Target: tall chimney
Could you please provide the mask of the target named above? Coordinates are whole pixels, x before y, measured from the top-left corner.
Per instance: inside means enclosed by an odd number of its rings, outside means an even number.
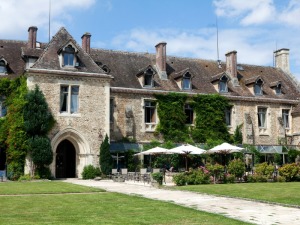
[[[37,32],[38,28],[36,26],[32,26],[28,28],[28,45],[27,43],[28,48],[31,48],[35,49],[36,47]]]
[[[82,47],[85,52],[89,54],[90,54],[90,43],[91,35],[90,33],[86,33],[84,34],[83,34],[81,38],[82,38]]]
[[[237,51],[234,50],[234,51],[229,52],[225,54],[226,58],[226,71],[230,76],[232,80],[233,85],[235,86],[239,86],[238,80],[237,77]]]
[[[165,42],[160,42],[155,46],[156,48],[156,65],[158,69],[158,73],[161,79],[167,79],[166,68],[166,47],[167,43]]]
[[[289,56],[289,49],[284,48],[276,51],[274,51],[275,61],[275,67],[278,68],[282,69],[285,72],[290,73]]]

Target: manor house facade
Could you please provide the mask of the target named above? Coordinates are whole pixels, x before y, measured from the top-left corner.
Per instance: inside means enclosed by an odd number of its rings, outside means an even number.
[[[241,64],[237,64],[237,51],[231,51],[226,54],[226,63],[219,63],[209,60],[185,58],[167,56],[166,47],[168,43],[161,42],[156,45],[156,54],[125,52],[91,48],[91,34],[85,33],[82,37],[82,45],[78,44],[65,28],[61,28],[53,37],[48,44],[37,42],[37,27],[29,27],[27,41],[0,40],[0,76],[11,78],[26,74],[28,87],[31,89],[38,85],[45,96],[52,114],[57,122],[49,134],[55,159],[50,166],[53,176],[58,178],[73,177],[80,177],[84,166],[91,164],[98,166],[99,148],[106,134],[113,143],[125,138],[134,139],[141,144],[155,140],[154,131],[159,121],[154,93],[185,93],[191,96],[198,94],[219,94],[229,99],[233,107],[223,114],[231,134],[238,125],[242,124],[243,142],[249,144],[269,146],[278,145],[280,139],[287,139],[289,145],[298,145],[300,141],[300,125],[299,84],[289,71],[289,49],[280,49],[275,52],[275,67]],[[186,103],[185,108],[188,126],[193,126],[195,115],[190,105]]]

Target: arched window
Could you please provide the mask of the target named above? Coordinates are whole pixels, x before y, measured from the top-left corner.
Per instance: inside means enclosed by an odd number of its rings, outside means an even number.
[[[64,62],[64,66],[74,66],[75,53],[75,49],[70,45],[69,45],[64,49],[63,56]]]
[[[145,72],[144,77],[144,87],[153,87],[153,71],[150,69],[149,69]]]
[[[184,74],[182,80],[182,88],[183,90],[187,90],[191,89],[191,74],[188,72]]]
[[[254,87],[254,94],[257,95],[262,95],[263,93],[262,89],[263,81],[260,79],[259,79],[255,82]]]
[[[282,93],[282,86],[280,82],[275,88],[275,91],[276,95],[281,95]]]
[[[7,69],[6,64],[4,60],[1,60],[0,63],[0,73],[2,74],[6,74],[7,73]]]
[[[219,82],[219,92],[221,93],[228,92],[228,85],[227,87],[228,78],[226,76],[222,76]]]

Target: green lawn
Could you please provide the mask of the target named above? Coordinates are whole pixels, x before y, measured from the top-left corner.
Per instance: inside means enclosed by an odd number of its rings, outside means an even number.
[[[298,205],[300,206],[300,195],[298,194],[300,189],[300,182],[288,182],[284,183],[247,183],[225,184],[221,184],[199,185],[192,185],[186,186],[174,187],[174,189],[191,191],[210,194],[231,196],[232,197],[237,197],[246,198],[271,202],[281,203],[285,204]]]
[[[24,183],[14,182],[0,183],[0,203],[1,207],[0,220],[0,224],[65,224],[103,224],[108,225],[113,224],[132,225],[137,224],[141,225],[146,224],[166,224],[170,225],[179,224],[183,225],[202,224],[206,225],[223,224],[233,225],[236,224],[249,224],[240,221],[234,220],[218,215],[202,212],[196,210],[175,205],[171,203],[164,202],[146,199],[136,196],[129,196],[121,194],[105,192],[92,192],[94,188],[88,188],[61,182],[55,182],[25,182]],[[11,195],[21,193],[26,195]],[[42,193],[52,193],[47,196]],[[74,194],[74,192],[81,192],[81,194]],[[66,190],[70,190],[71,194]]]

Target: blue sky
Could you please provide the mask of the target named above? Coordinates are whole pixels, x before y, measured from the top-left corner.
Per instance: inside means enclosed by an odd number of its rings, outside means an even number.
[[[219,37],[219,57],[224,62],[226,52],[237,50],[238,63],[273,66],[273,51],[282,48],[290,48],[290,63],[291,71],[300,81],[300,0],[254,0],[248,1],[240,0],[159,0],[51,0],[51,36],[55,34],[63,25],[77,41],[81,44],[81,35],[89,31],[92,35],[91,47],[134,52],[147,52],[154,53],[156,44],[161,41],[167,42],[167,55],[217,60],[216,20],[218,17]],[[49,0],[0,0],[0,20],[5,21],[0,27],[0,39],[6,39],[27,40],[27,30],[29,26],[38,26],[38,41],[47,42],[49,35],[48,31],[49,13]]]

